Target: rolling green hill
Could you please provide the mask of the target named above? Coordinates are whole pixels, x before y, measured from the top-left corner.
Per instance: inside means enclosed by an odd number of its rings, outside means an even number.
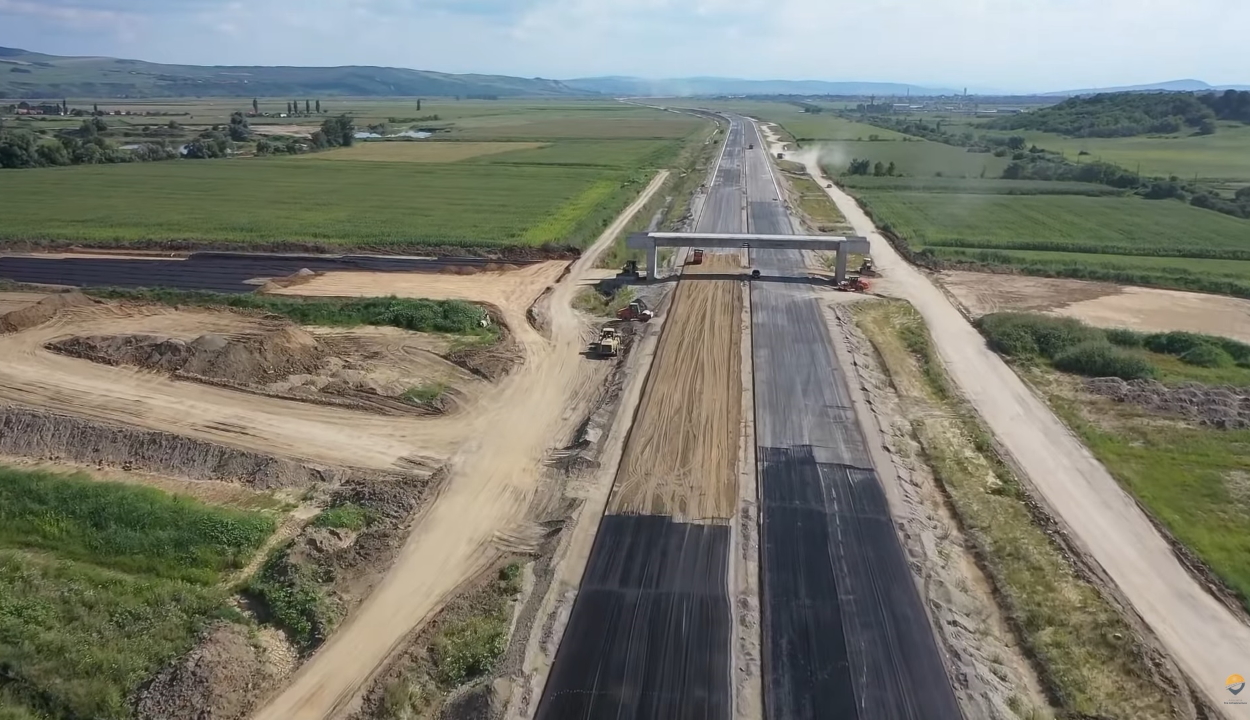
[[[205,66],[167,65],[134,60],[99,57],[62,57],[0,47],[0,99],[12,99],[206,97],[405,96],[448,97],[555,97],[594,94],[566,86],[561,81],[486,75],[458,75],[407,69],[363,66],[319,67]]]

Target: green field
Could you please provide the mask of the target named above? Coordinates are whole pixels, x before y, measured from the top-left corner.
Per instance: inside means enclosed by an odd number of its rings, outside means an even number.
[[[634,178],[590,168],[489,166],[337,161],[301,157],[190,161],[9,171],[0,173],[0,191],[8,207],[0,234],[0,240],[86,242],[98,245],[155,244],[191,241],[208,244],[241,243],[269,246],[284,243],[314,243],[332,246],[381,247],[456,245],[489,246],[552,243],[582,245],[601,230],[606,216],[598,210],[614,210],[645,184],[645,177]],[[563,221],[553,226],[548,220],[558,215]]]
[[[1194,135],[1154,137],[1094,138],[1069,138],[1051,133],[1029,132],[1021,133],[1029,142],[1050,150],[1063,152],[1069,159],[1076,160],[1082,151],[1089,153],[1088,159],[1110,162],[1146,176],[1178,176],[1184,180],[1250,182],[1250,126],[1239,123],[1221,123],[1216,134],[1204,136]]]
[[[1144,200],[1132,197],[954,195],[947,193],[860,191],[879,221],[889,224],[915,247],[955,247],[1062,251],[1126,255],[1162,255],[1250,259],[1250,222],[1174,202]]]
[[[935,193],[1009,195],[1059,195],[1116,196],[1126,194],[1122,190],[1098,184],[1074,182],[1027,180],[1013,180],[943,177],[893,177],[849,176],[839,178],[839,183],[845,187],[860,190],[884,190]]]
[[[189,650],[200,628],[212,619],[232,615],[225,604],[229,590],[220,584],[225,572],[244,564],[271,534],[275,523],[269,515],[217,508],[143,487],[91,481],[80,477],[0,468],[0,669],[0,717],[22,720],[51,717],[117,720],[132,717],[131,694],[167,662]]]
[[[383,122],[391,133],[414,127],[437,129],[431,141],[373,142],[307,155],[0,171],[0,194],[8,201],[0,241],[103,246],[216,247],[244,244],[260,249],[303,248],[333,250],[345,247],[394,251],[407,247],[585,246],[634,198],[657,169],[672,166],[687,143],[704,138],[711,123],[692,116],[602,100],[424,101],[418,112],[415,100],[337,98],[322,102],[327,113],[353,112],[358,130]],[[213,99],[100,105],[111,110],[188,113],[174,119],[190,133],[204,129],[199,123],[224,122],[232,111],[249,109],[250,100]],[[145,124],[166,124],[172,118],[129,115],[105,117],[116,143]],[[311,132],[323,116],[253,119],[255,125],[295,125],[290,131]],[[261,111],[285,110],[285,101],[260,100]],[[527,142],[514,148],[480,143]],[[32,119],[21,124],[43,127]]]

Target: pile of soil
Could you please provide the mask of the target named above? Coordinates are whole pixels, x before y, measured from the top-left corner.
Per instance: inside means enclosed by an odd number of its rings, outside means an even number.
[[[314,337],[294,326],[253,334],[227,336],[208,333],[190,341],[147,335],[88,336],[73,337],[49,343],[46,347],[52,351],[109,365],[128,365],[244,384],[253,384],[293,374],[314,372],[321,364],[325,356]]]
[[[77,307],[85,307],[100,304],[101,301],[90,298],[78,292],[70,292],[50,295],[35,304],[0,315],[0,334],[19,332],[38,326],[49,320],[62,310]]]
[[[140,690],[135,700],[135,715],[142,720],[177,720],[196,719],[231,720],[246,718],[261,693],[267,691],[272,680],[259,651],[249,640],[247,626],[223,622],[209,627],[194,649],[165,668],[145,687]]]
[[[1178,415],[1203,425],[1232,430],[1250,428],[1250,389],[1227,386],[1209,386],[1197,383],[1189,383],[1172,387],[1150,380],[1125,381],[1117,378],[1099,378],[1085,381],[1085,388],[1092,393],[1119,401],[1133,404],[1148,410]]]

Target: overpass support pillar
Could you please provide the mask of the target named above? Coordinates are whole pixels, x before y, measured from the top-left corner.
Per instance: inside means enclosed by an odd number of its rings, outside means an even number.
[[[835,282],[840,283],[846,279],[847,267],[847,253],[845,248],[839,247],[836,253],[835,276]]]
[[[652,241],[647,250],[647,278],[652,281],[659,279],[658,249],[656,244]]]

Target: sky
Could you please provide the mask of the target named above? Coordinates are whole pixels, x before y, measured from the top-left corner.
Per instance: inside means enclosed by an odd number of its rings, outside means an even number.
[[[1250,84],[1250,52],[1246,51],[1245,32],[1250,26],[1250,2],[1244,0],[896,0],[246,0],[0,0],[0,45],[60,55],[103,55],[177,64],[280,65],[382,65],[448,72],[473,72],[562,79],[610,74],[658,78],[709,76],[772,79],[894,82],[985,91],[1032,92],[1138,84],[1194,77],[1215,84]]]

